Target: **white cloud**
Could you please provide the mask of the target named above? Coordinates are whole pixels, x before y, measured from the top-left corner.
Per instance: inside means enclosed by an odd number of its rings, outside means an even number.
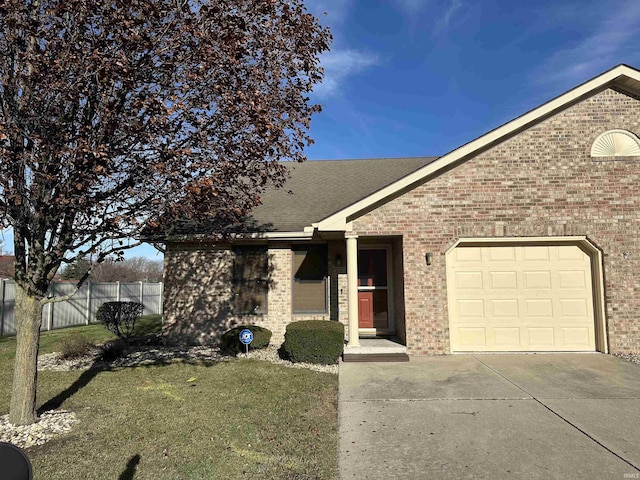
[[[610,12],[609,16],[604,16],[591,33],[572,47],[561,49],[556,52],[534,72],[535,83],[570,85],[581,82],[619,63],[629,62],[633,60],[638,61],[638,55],[639,51],[637,26],[640,22],[640,3],[634,0],[616,4],[615,8],[606,8],[605,12]]]
[[[432,35],[435,37],[447,31],[455,18],[464,5],[463,0],[395,0],[395,3],[403,13],[411,30],[422,27],[426,23],[430,26]]]
[[[464,4],[461,0],[451,0],[447,6],[444,13],[438,20],[435,25],[433,32],[433,36],[437,36],[448,29],[454,16],[457,14]]]
[[[396,2],[406,13],[410,15],[414,15],[418,13],[424,9],[428,4],[431,0],[396,0]]]
[[[325,70],[325,74],[323,82],[314,89],[314,93],[321,97],[328,97],[333,96],[341,90],[349,78],[378,63],[378,57],[374,54],[367,52],[351,49],[337,49],[324,54],[321,58],[321,63]]]
[[[352,48],[346,42],[343,30],[349,18],[354,0],[306,0],[305,4],[310,13],[319,18],[322,25],[329,26],[334,39],[330,51],[321,56],[321,63],[325,71],[323,82],[314,88],[314,92],[318,97],[327,98],[338,94],[344,87],[351,77],[378,63],[378,56],[369,52]]]

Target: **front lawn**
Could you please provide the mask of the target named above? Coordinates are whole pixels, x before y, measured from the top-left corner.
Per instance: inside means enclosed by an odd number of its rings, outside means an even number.
[[[40,372],[38,384],[38,406],[56,397],[64,400],[59,408],[74,411],[79,421],[70,432],[42,446],[30,448],[27,452],[33,464],[36,479],[233,479],[240,478],[273,479],[331,479],[337,477],[337,375],[287,367],[249,359],[238,359],[207,364],[183,362],[169,365],[123,368],[108,371]],[[0,414],[8,413],[14,343],[8,338],[0,342]],[[92,326],[43,333],[43,351],[53,351],[64,336]]]

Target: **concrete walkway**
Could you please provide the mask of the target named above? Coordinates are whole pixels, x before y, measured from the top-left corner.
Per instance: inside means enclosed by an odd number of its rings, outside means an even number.
[[[603,354],[539,354],[535,355],[462,355],[435,357],[412,357],[410,363],[341,363],[339,383],[340,466],[341,479],[446,479],[450,478],[507,479],[640,479],[640,366]]]

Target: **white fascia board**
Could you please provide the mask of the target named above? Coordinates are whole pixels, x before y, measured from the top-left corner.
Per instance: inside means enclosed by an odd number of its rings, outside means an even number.
[[[625,65],[619,65],[550,101],[464,145],[409,175],[368,196],[344,209],[318,222],[318,231],[325,231],[346,228],[348,218],[364,210],[398,192],[452,164],[507,137],[512,134],[560,110],[564,107],[596,90],[604,87],[623,76],[640,82],[640,72]]]
[[[266,232],[260,235],[262,237],[271,240],[308,240],[312,238],[313,234],[313,230],[309,231],[305,227],[305,231],[297,232]]]

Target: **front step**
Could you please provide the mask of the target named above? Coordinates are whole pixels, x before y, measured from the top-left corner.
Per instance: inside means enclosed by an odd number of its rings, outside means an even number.
[[[409,362],[409,356],[405,353],[369,353],[355,354],[343,353],[343,362]]]
[[[373,337],[371,338],[360,338],[360,346],[356,347],[345,345],[343,352],[343,362],[405,362],[410,360],[406,352],[406,346],[401,344],[395,339]]]

